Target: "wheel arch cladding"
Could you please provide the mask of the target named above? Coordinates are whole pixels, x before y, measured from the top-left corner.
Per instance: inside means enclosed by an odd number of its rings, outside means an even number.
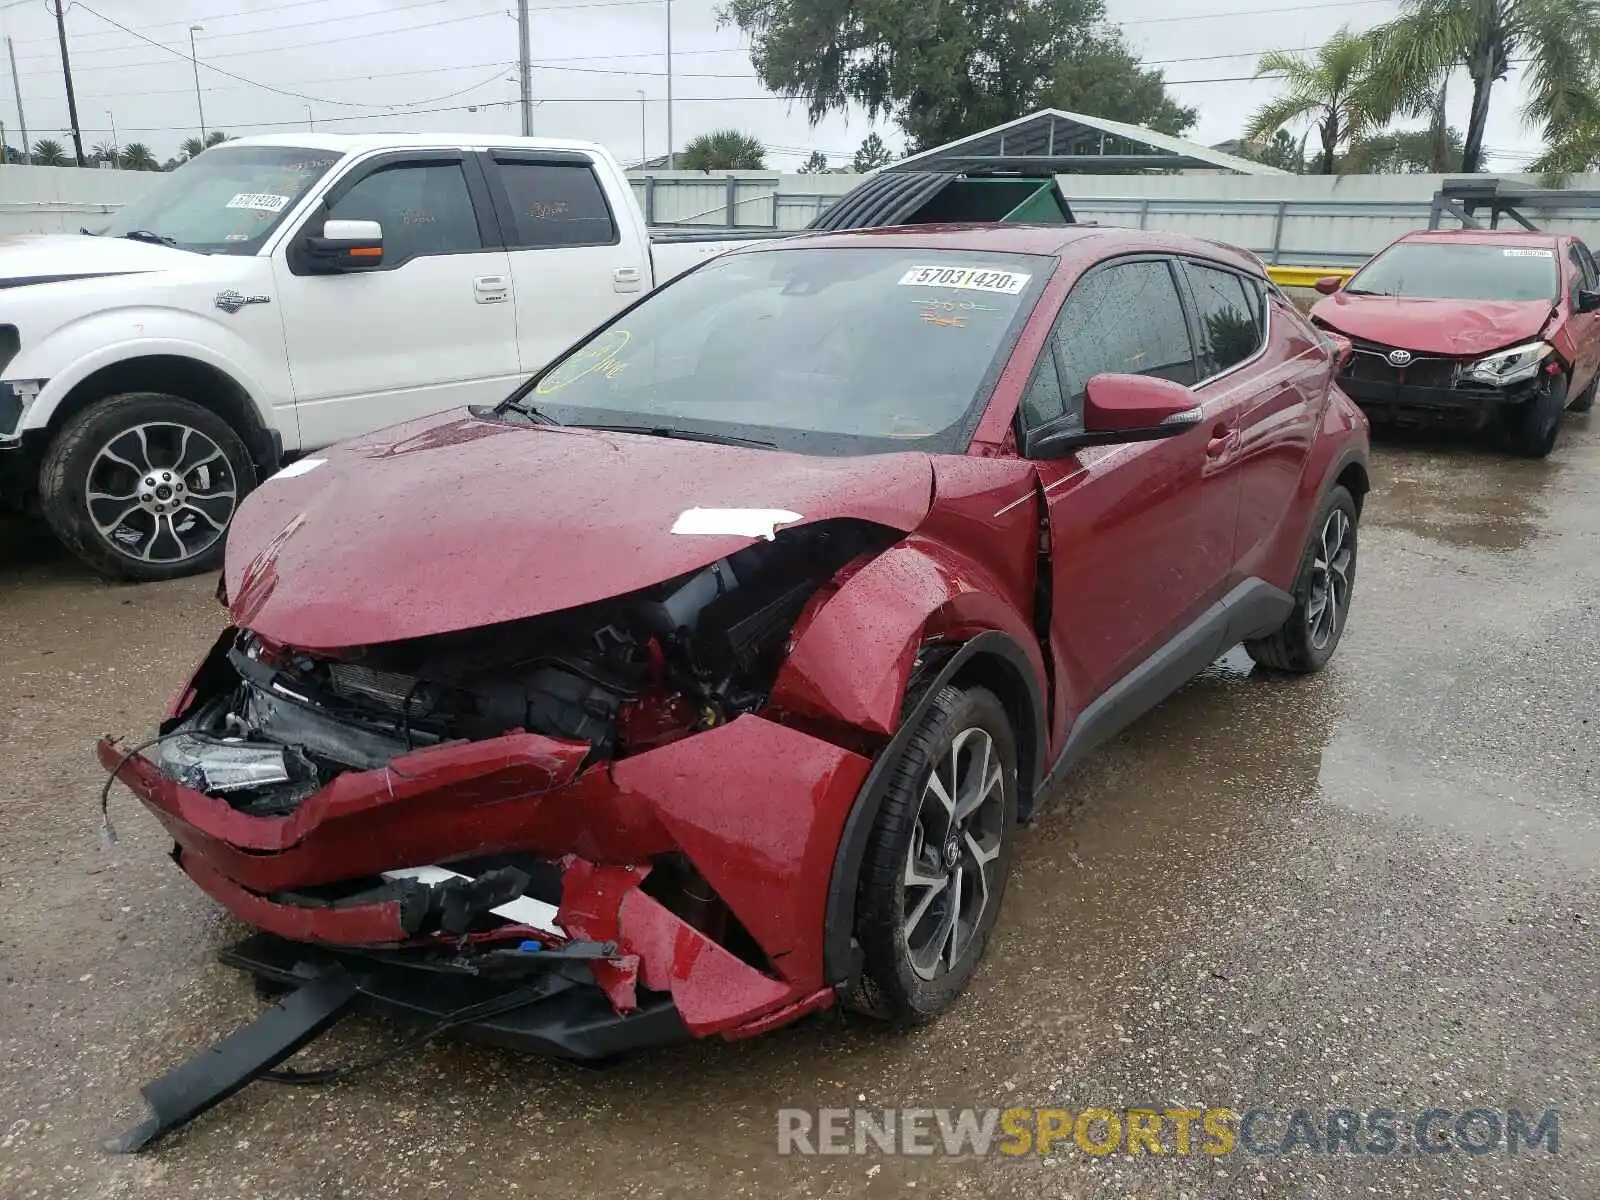
[[[1362,512],[1365,497],[1371,489],[1369,474],[1365,464],[1358,460],[1352,459],[1343,465],[1334,481],[1336,485],[1345,487],[1354,500],[1358,518]]]
[[[263,478],[278,468],[276,443],[271,430],[266,426],[252,397],[240,383],[221,369],[200,360],[179,355],[163,354],[127,358],[97,369],[76,384],[60,402],[50,418],[49,429],[52,438],[70,420],[99,401],[118,394],[137,392],[162,393],[189,401],[211,411],[236,431]]]
[[[943,686],[983,687],[994,693],[1011,717],[1018,740],[1019,768],[1018,791],[1019,816],[1031,808],[1034,791],[1041,784],[1046,720],[1043,694],[1033,656],[1008,633],[993,629],[977,634],[928,666],[925,679],[919,679],[894,735],[878,754],[845,821],[829,880],[824,938],[825,982],[836,987],[846,987],[860,971],[860,952],[854,938],[857,885],[868,841],[893,774],[893,765]]]

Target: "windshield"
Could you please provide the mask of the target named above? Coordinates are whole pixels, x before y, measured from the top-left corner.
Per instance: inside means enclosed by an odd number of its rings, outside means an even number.
[[[1420,242],[1394,244],[1369,262],[1350,282],[1345,291],[1354,294],[1461,300],[1554,302],[1559,291],[1555,255],[1553,248],[1521,245]]]
[[[1055,260],[1028,255],[875,248],[770,249],[720,258],[651,295],[525,386],[512,399],[564,424],[628,426],[703,435],[709,440],[740,438],[806,453],[855,454],[914,448],[963,451],[990,387]]]
[[[183,249],[241,255],[254,254],[306,191],[340,159],[340,152],[276,146],[224,147],[210,148],[169,175],[148,192],[126,205],[97,233],[115,237],[150,233]]]

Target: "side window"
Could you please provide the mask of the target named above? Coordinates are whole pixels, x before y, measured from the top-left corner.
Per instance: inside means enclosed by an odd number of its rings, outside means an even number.
[[[1066,300],[1053,334],[1068,411],[1081,411],[1086,384],[1095,375],[1108,372],[1152,375],[1188,386],[1196,381],[1194,358],[1184,313],[1168,263],[1157,259],[1108,265],[1093,270],[1080,281]]]
[[[1581,242],[1574,240],[1569,247],[1569,255],[1571,259],[1574,273],[1572,303],[1576,304],[1576,290],[1580,288],[1593,290],[1600,286],[1600,280],[1597,279],[1595,262],[1587,247]]]
[[[1059,419],[1065,414],[1065,401],[1051,343],[1047,342],[1040,355],[1040,361],[1034,378],[1023,400],[1022,405],[1025,425],[1031,428]]]
[[[1202,346],[1202,378],[1208,378],[1232,367],[1254,355],[1263,345],[1261,291],[1236,272],[1186,262],[1184,267],[1194,294]]]
[[[330,207],[328,218],[377,220],[383,228],[385,266],[396,266],[418,256],[438,255],[483,249],[481,238],[465,175],[459,163],[433,163],[425,164],[401,164],[374,172],[359,181]]]
[[[617,229],[601,186],[592,168],[584,165],[507,161],[498,163],[497,170],[509,199],[514,229],[507,231],[514,248],[545,248],[615,244]]]
[[[1587,245],[1581,241],[1575,241],[1575,245],[1582,263],[1586,289],[1600,289],[1600,269]]]

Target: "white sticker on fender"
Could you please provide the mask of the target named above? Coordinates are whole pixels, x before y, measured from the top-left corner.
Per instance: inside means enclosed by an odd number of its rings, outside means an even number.
[[[777,527],[803,520],[803,515],[787,510],[769,509],[693,508],[681,512],[670,532],[679,535],[712,535],[757,537],[770,541],[774,540]]]
[[[1554,252],[1548,249],[1530,248],[1508,248],[1503,250],[1503,256],[1508,257],[1541,258],[1549,259],[1554,257]]]
[[[1031,279],[1031,274],[977,267],[921,266],[912,266],[899,281],[899,286],[917,286],[938,287],[1012,295],[1018,295]]]
[[[226,208],[255,210],[275,213],[280,212],[289,204],[290,198],[284,195],[261,193],[241,193],[236,195],[226,204]]]
[[[324,464],[328,460],[320,458],[303,458],[284,467],[269,478],[267,482],[292,478],[306,474]]]

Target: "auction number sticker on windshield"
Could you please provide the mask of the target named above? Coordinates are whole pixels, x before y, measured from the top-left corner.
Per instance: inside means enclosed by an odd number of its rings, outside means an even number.
[[[1031,279],[1031,274],[974,267],[913,266],[899,280],[899,286],[916,286],[939,287],[1012,295],[1018,295]]]
[[[274,213],[281,212],[291,201],[288,196],[266,193],[241,193],[235,195],[225,206],[231,209],[244,209]]]
[[[1530,248],[1508,248],[1503,251],[1503,256],[1508,257],[1540,258],[1549,259],[1554,257],[1554,252],[1548,249]]]

